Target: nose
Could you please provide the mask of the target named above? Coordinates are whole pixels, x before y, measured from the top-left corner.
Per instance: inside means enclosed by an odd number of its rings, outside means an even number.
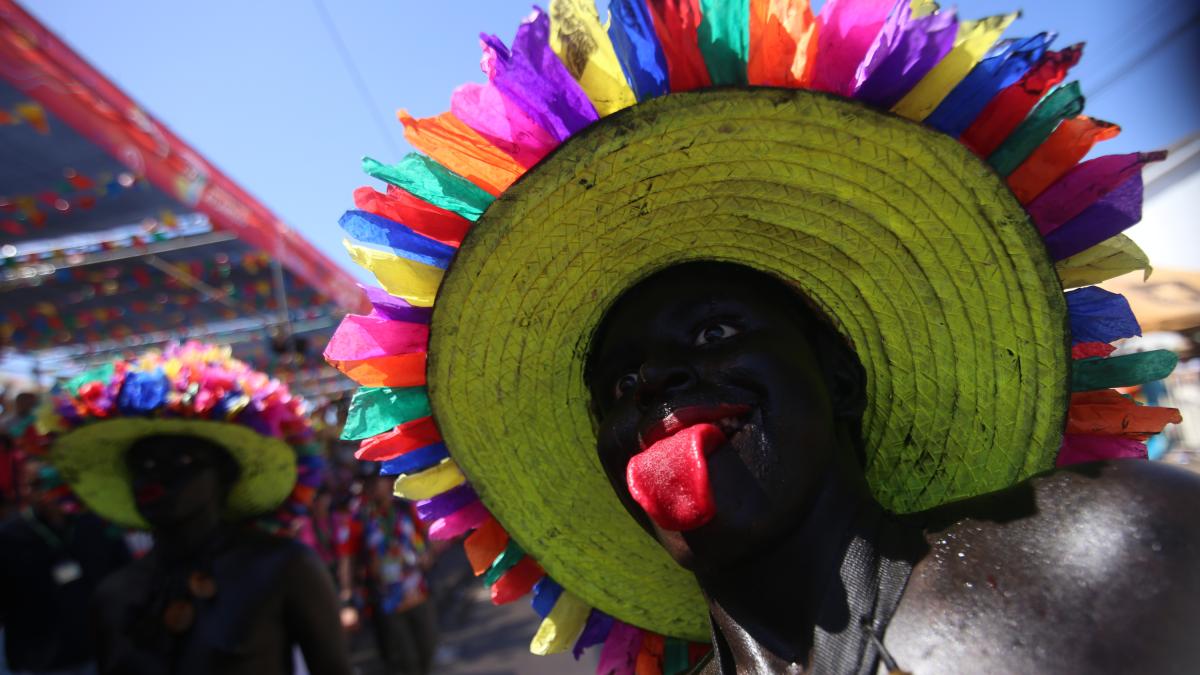
[[[664,395],[685,389],[695,384],[696,376],[690,365],[675,360],[650,359],[643,363],[639,371],[640,386],[638,387],[636,401],[640,404],[649,404]]]

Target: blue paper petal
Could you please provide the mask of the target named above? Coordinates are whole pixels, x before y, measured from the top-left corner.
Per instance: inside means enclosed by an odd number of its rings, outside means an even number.
[[[384,462],[380,469],[380,475],[395,475],[413,473],[433,466],[449,456],[446,446],[442,443],[437,443],[404,454]]]
[[[159,370],[149,372],[133,372],[126,375],[122,384],[117,403],[119,411],[125,415],[142,415],[149,414],[160,407],[165,401],[170,385],[166,375]]]
[[[542,618],[546,618],[549,614],[558,600],[563,590],[561,586],[552,580],[549,576],[545,576],[533,587],[533,596],[531,604],[535,612]]]
[[[399,256],[442,269],[447,267],[456,250],[452,247],[427,238],[402,225],[391,220],[365,211],[349,210],[339,220],[339,224],[345,232],[355,239],[365,243],[389,247]]]
[[[1111,342],[1115,340],[1141,335],[1141,329],[1125,297],[1119,294],[1110,292],[1095,286],[1068,291],[1065,295],[1067,303],[1073,342]]]
[[[608,33],[626,78],[639,102],[669,93],[669,82],[665,56],[657,38],[651,17],[643,0],[613,0],[609,7],[612,17]]]

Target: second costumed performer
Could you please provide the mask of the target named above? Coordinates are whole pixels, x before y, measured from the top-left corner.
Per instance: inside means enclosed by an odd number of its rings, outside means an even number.
[[[600,646],[600,673],[1170,672],[1200,659],[1192,617],[1200,592],[1199,479],[1144,459],[1144,440],[1179,419],[1177,411],[1139,406],[1112,389],[1165,377],[1176,361],[1165,351],[1111,357],[1112,342],[1140,332],[1125,300],[1090,284],[1149,265],[1122,230],[1140,219],[1141,169],[1156,153],[1081,159],[1117,127],[1083,116],[1078,82],[1060,86],[1080,47],[1049,50],[1050,35],[998,40],[1013,15],[966,22],[930,3],[830,0],[815,18],[803,1],[614,0],[607,30],[587,0],[557,0],[522,23],[512,47],[484,35],[485,82],[456,90],[448,113],[422,120],[399,114],[417,153],[391,165],[365,159],[366,173],[389,184],[385,193],[363,187],[342,222],[352,255],[379,278],[372,315],[346,317],[325,356],[359,384],[346,436],[363,442],[359,455],[396,475],[395,494],[414,500],[434,539],[459,536],[497,603],[532,594],[533,609],[545,617],[531,647],[543,654]]]

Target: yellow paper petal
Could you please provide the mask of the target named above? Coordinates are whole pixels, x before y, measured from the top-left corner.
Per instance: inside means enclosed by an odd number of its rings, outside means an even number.
[[[1056,263],[1056,269],[1064,288],[1072,288],[1095,284],[1111,279],[1136,270],[1144,270],[1144,280],[1149,278],[1152,269],[1147,255],[1134,241],[1125,235],[1119,234],[1084,251]]]
[[[445,270],[430,266],[387,252],[356,244],[345,238],[343,243],[355,263],[372,272],[385,290],[394,296],[399,297],[415,306],[424,307],[432,306]]]
[[[634,104],[636,99],[626,80],[604,26],[600,23],[598,14],[592,0],[551,0],[549,10],[551,21],[550,46],[585,92],[601,117]]]
[[[1019,12],[960,23],[953,48],[910,92],[892,108],[894,113],[915,121],[923,121],[983,57],[995,43],[1006,28],[1018,17]]]
[[[940,8],[938,4],[929,0],[911,0],[910,5],[913,18],[918,18],[936,13]]]
[[[448,458],[441,461],[438,465],[415,474],[402,474],[397,477],[394,484],[394,495],[404,499],[413,500],[429,499],[460,485],[466,480],[457,464]]]
[[[538,656],[564,652],[570,649],[584,627],[591,608],[570,592],[563,590],[555,605],[541,624],[530,645],[530,651]]]

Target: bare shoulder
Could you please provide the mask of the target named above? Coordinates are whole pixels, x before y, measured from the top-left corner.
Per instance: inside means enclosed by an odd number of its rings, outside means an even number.
[[[1047,472],[1006,490],[952,504],[916,516],[927,533],[929,550],[916,566],[885,641],[914,664],[963,672],[961,663],[979,663],[979,672],[1170,672],[1189,669],[1200,659],[1200,641],[1194,640],[1200,598],[1200,477],[1170,466],[1142,461],[1116,461],[1095,463]]]

